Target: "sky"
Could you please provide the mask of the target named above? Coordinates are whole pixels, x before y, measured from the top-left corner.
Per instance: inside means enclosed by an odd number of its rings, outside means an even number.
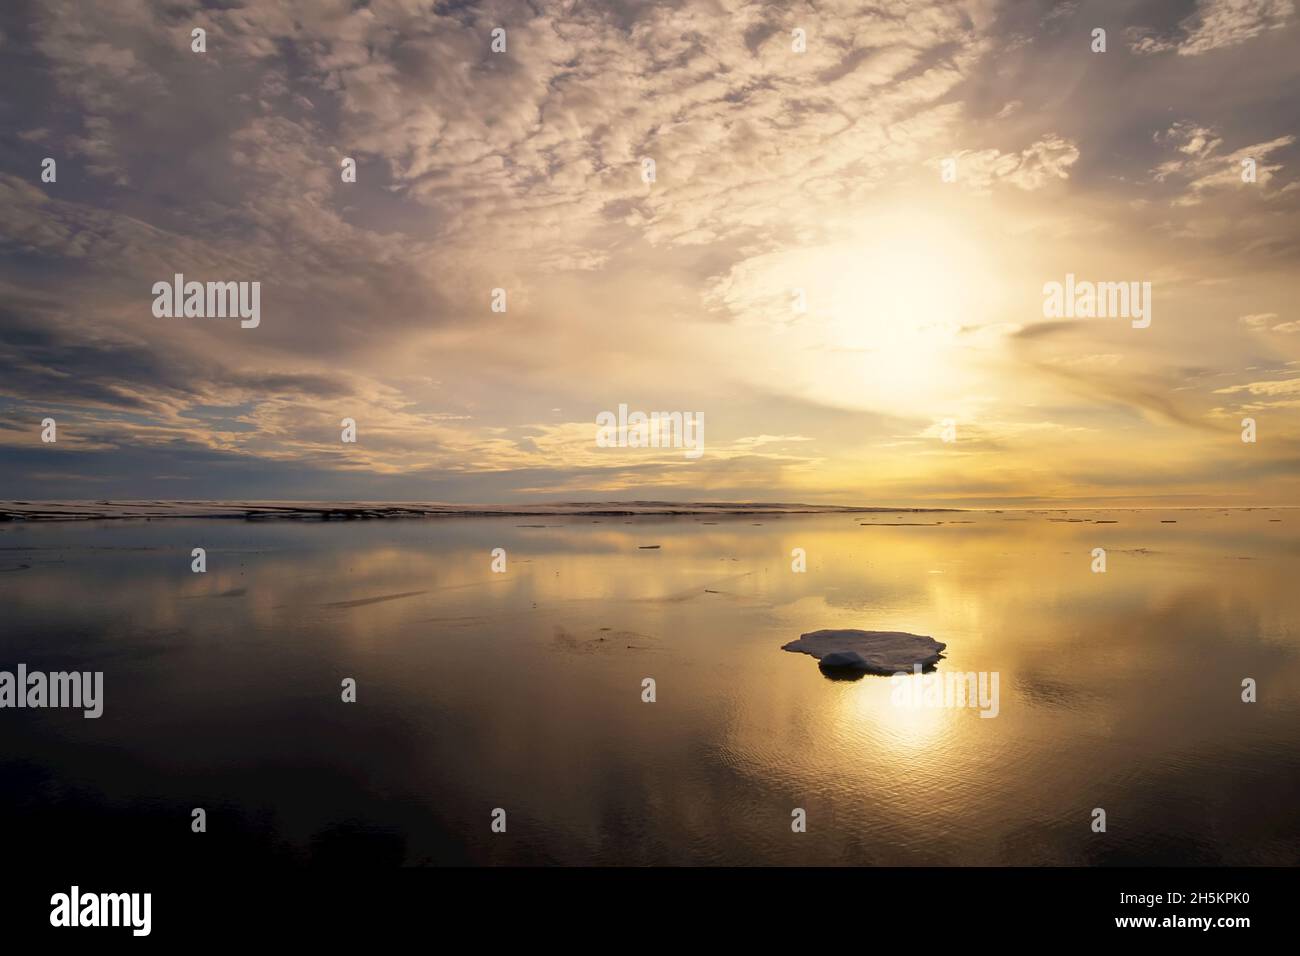
[[[450,501],[759,500],[890,506],[1300,505],[1300,16],[1291,0],[1112,3],[738,2],[472,3],[336,0],[271,3],[23,0],[0,7],[0,498]],[[598,443],[596,418],[620,408],[702,416],[702,453]],[[155,315],[155,282],[259,282],[260,319]],[[1075,281],[1149,283],[1149,321],[1045,313],[1045,285]]]

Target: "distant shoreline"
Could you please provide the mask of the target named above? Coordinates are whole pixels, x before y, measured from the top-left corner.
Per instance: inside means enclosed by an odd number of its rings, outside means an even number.
[[[437,503],[132,501],[9,501],[0,503],[0,521],[63,521],[133,519],[176,519],[295,520],[299,521],[424,519],[450,517],[553,517],[724,516],[956,512],[962,509],[944,508],[896,508],[724,502],[590,502],[526,505],[464,505]]]
[[[1221,511],[1284,510],[1298,506],[1104,506],[969,508],[852,506],[745,502],[582,502],[528,505],[466,505],[439,503],[220,501],[0,501],[0,521],[64,521],[166,519],[216,519],[258,521],[410,520],[455,517],[624,517],[724,516],[849,514],[1022,513],[1057,513],[1079,511]]]

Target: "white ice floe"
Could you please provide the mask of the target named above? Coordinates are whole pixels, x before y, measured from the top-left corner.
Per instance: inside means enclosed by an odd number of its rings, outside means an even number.
[[[825,669],[861,671],[874,674],[889,675],[902,671],[910,672],[917,663],[924,669],[938,663],[946,646],[930,637],[901,632],[868,631],[853,629],[826,629],[803,634],[799,639],[782,646],[784,650],[812,655]]]

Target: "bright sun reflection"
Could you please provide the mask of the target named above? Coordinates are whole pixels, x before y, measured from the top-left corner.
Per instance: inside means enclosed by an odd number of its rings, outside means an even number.
[[[891,702],[892,682],[863,680],[856,685],[852,694],[845,696],[844,701],[849,716],[855,721],[870,720],[879,732],[873,738],[875,746],[895,751],[900,759],[931,749],[942,737],[951,714],[943,708],[897,705]]]

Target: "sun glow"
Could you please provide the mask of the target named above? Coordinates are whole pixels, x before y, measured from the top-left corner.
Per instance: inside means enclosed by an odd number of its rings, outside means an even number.
[[[797,395],[827,404],[940,417],[951,414],[982,380],[981,355],[998,339],[985,329],[997,320],[998,291],[984,249],[949,218],[912,211],[900,211],[864,220],[851,234],[834,243],[751,260],[747,269],[732,272],[722,296],[744,324],[764,330],[757,346],[766,357],[754,363],[770,386],[773,372]]]
[[[945,222],[922,221],[917,217],[895,217],[867,225],[860,238],[827,254],[822,272],[828,293],[824,310],[816,317],[825,350],[843,357],[862,379],[873,383],[872,393],[919,405],[950,394],[952,386],[962,384],[966,348],[962,331],[988,322],[989,273],[977,248]]]

